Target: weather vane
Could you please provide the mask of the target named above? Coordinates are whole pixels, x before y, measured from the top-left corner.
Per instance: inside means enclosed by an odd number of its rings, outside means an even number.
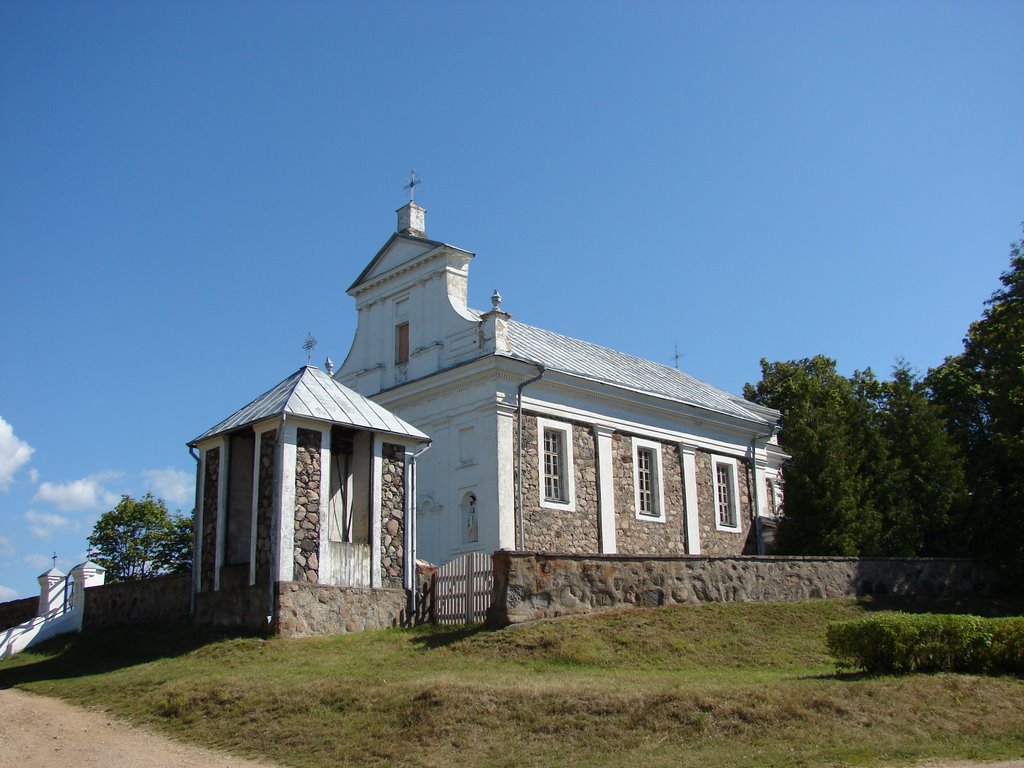
[[[307,353],[307,364],[310,362],[312,353],[317,345],[317,341],[310,331],[304,342],[303,348]]]
[[[417,175],[415,169],[412,169],[410,173],[410,180],[403,188],[403,190],[407,190],[409,194],[409,201],[411,204],[414,200],[414,193],[415,187],[422,183],[422,181]]]

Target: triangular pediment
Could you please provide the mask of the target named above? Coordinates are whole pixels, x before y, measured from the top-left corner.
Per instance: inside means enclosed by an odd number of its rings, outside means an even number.
[[[389,238],[348,290],[350,294],[359,286],[372,281],[379,276],[383,275],[405,264],[415,261],[420,257],[443,246],[441,242],[413,236],[396,233]]]

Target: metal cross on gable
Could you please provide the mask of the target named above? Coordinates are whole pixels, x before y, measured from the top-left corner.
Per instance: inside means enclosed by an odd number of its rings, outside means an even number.
[[[422,181],[417,175],[415,169],[412,169],[410,173],[410,179],[408,183],[403,186],[403,190],[407,190],[409,194],[409,201],[410,203],[414,201],[414,193],[415,187],[422,183]]]

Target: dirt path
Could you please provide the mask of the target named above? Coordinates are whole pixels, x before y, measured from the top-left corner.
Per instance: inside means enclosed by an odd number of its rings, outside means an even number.
[[[0,768],[136,768],[275,768],[274,764],[241,759],[199,747],[180,743],[144,729],[133,727],[106,714],[73,706],[59,700],[8,689],[0,691]],[[917,768],[1024,768],[1024,759],[997,763],[947,762],[931,761],[918,764]]]
[[[76,707],[59,700],[9,689],[0,691],[0,768],[274,768],[271,763],[249,761],[202,748],[172,741],[163,736],[130,726],[106,714]]]

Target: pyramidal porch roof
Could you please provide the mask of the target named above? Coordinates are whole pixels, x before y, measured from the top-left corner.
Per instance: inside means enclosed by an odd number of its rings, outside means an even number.
[[[314,366],[308,364],[221,422],[188,443],[191,448],[203,441],[254,423],[285,414],[371,431],[385,433],[424,442],[430,439],[426,434],[381,406],[340,384],[331,377]]]

